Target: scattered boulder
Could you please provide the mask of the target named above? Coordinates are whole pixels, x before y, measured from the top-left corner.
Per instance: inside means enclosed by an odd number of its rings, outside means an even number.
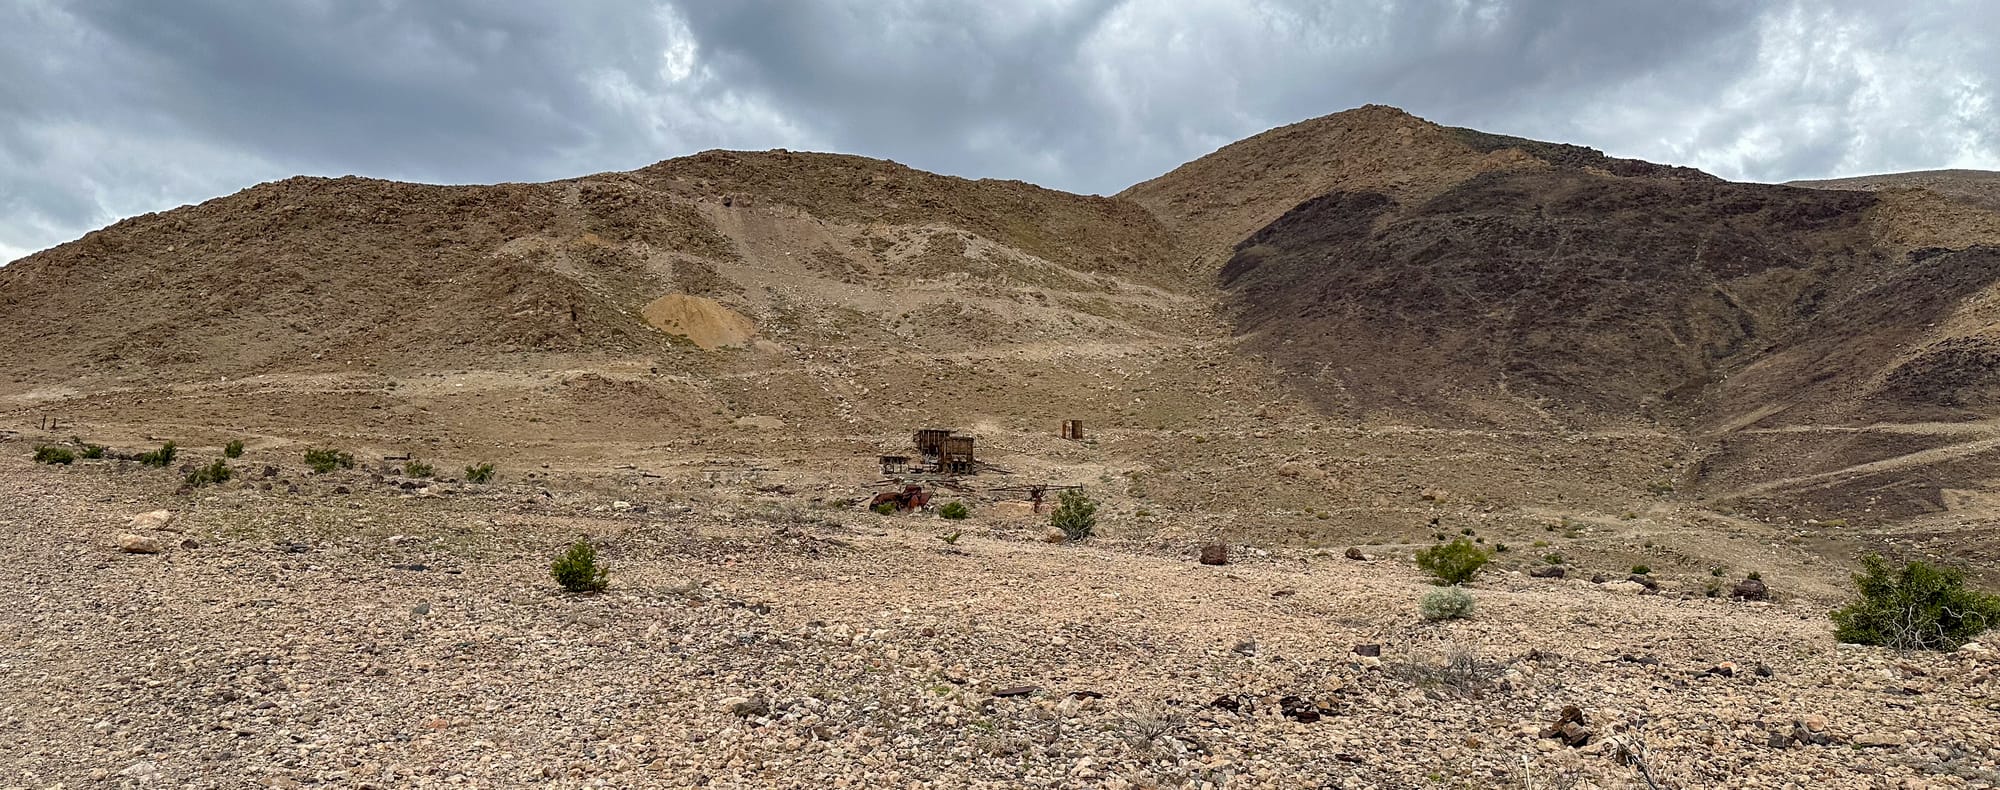
[[[1353,651],[1356,655],[1367,657],[1380,657],[1382,650],[1382,644],[1360,644],[1353,647]]]
[[[1741,674],[1741,668],[1734,662],[1725,661],[1711,667],[1701,673],[1706,676],[1712,676],[1728,678]]]
[[[1605,589],[1615,593],[1638,595],[1645,594],[1649,590],[1644,585],[1628,580],[1622,580],[1613,582],[1607,582],[1602,585]]]
[[[1594,733],[1588,728],[1586,718],[1580,708],[1574,705],[1564,706],[1558,719],[1541,732],[1541,737],[1560,739],[1564,744],[1574,748],[1586,746]]]
[[[126,553],[145,554],[158,554],[163,550],[159,541],[152,537],[128,533],[119,535],[116,539],[116,546]]]
[[[1641,574],[1631,574],[1626,580],[1640,585],[1648,590],[1656,592],[1659,588],[1658,582],[1649,576]]]
[[[162,509],[134,515],[128,524],[128,531],[153,531],[169,529],[176,515],[171,511]]]
[[[1016,685],[995,690],[991,695],[997,698],[1006,698],[1027,696],[1039,691],[1039,687],[1032,685]]]
[[[179,545],[181,549],[188,550],[198,549],[200,545],[195,539],[184,539]]]
[[[768,699],[760,694],[746,697],[736,696],[725,698],[722,702],[723,707],[735,716],[746,718],[767,716],[770,711]]]
[[[1228,564],[1228,548],[1226,544],[1220,543],[1212,543],[1200,547],[1199,562],[1204,565],[1219,566]]]
[[[1042,536],[1042,541],[1046,543],[1059,544],[1067,541],[1068,537],[1066,533],[1053,526],[1044,529]]]
[[[1745,579],[1735,584],[1729,597],[1749,601],[1763,601],[1768,600],[1768,588],[1763,581],[1756,579]]]
[[[1854,746],[1861,748],[1885,748],[1902,746],[1906,742],[1903,735],[1895,733],[1870,733],[1859,735],[1854,737],[1852,742]]]
[[[1369,560],[1368,556],[1357,547],[1350,547],[1346,549],[1344,556],[1349,560],[1364,561]]]
[[[1254,638],[1246,638],[1238,642],[1233,646],[1232,651],[1245,656],[1255,656],[1259,650],[1259,646],[1257,642]]]
[[[1286,695],[1279,700],[1279,711],[1285,717],[1303,723],[1313,723],[1319,721],[1322,717],[1333,713],[1331,704],[1323,700],[1310,700],[1294,695]]]
[[[1550,578],[1561,579],[1566,577],[1566,569],[1561,566],[1547,566],[1547,567],[1531,570],[1528,575],[1535,578]]]
[[[1604,584],[1608,582],[1609,578],[1603,574],[1594,574],[1590,581],[1594,584]]]

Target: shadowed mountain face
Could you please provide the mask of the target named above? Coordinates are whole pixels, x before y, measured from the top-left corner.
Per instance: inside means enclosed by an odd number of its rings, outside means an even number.
[[[1713,179],[1617,178],[1564,168],[1479,175],[1429,200],[1405,207],[1378,193],[1335,192],[1310,200],[1243,242],[1220,274],[1238,326],[1253,347],[1290,369],[1327,408],[1388,411],[1403,419],[1491,421],[1530,410],[1557,411],[1588,422],[1600,417],[1689,420],[1722,371],[1779,343],[1829,299],[1855,288],[1857,273],[1880,268],[1885,255],[1866,246],[1859,219],[1874,201],[1870,195],[1727,183]]]

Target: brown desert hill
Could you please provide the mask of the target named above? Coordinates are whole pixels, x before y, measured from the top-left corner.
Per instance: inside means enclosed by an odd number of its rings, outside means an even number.
[[[1244,141],[1124,193],[1201,238],[1221,240],[1282,202],[1312,193],[1235,244],[1217,279],[1243,350],[1272,361],[1294,388],[1324,412],[1399,423],[1490,428],[1658,426],[1687,435],[1702,448],[1692,466],[1670,475],[1679,486],[1749,507],[1774,507],[1791,514],[1861,511],[1878,518],[1908,518],[1979,497],[1950,493],[1998,468],[1982,430],[1884,427],[1985,424],[2000,417],[1987,397],[2000,373],[1995,354],[1996,213],[1906,191],[1875,192],[1731,183],[1694,170],[1613,158],[1591,149],[1437,126],[1386,108],[1365,108],[1279,129]],[[1359,147],[1310,145],[1333,138]]]
[[[964,180],[843,154],[712,151],[629,171],[537,184],[430,186],[361,179],[292,178],[182,209],[132,219],[0,269],[0,412],[16,426],[53,413],[130,443],[170,434],[194,443],[248,434],[277,444],[333,437],[360,450],[478,452],[511,463],[676,470],[703,486],[747,485],[783,468],[787,490],[836,491],[874,473],[868,462],[920,425],[966,426],[1027,480],[1089,483],[1112,496],[1134,530],[1253,534],[1303,541],[1417,539],[1443,514],[1540,531],[1552,513],[1670,513],[1715,505],[1737,514],[1959,525],[2000,499],[1983,484],[2000,429],[1989,395],[2000,391],[2000,297],[1978,207],[1942,215],[1909,194],[1730,183],[1694,170],[1610,157],[1592,149],[1440,126],[1391,108],[1370,106],[1284,127],[1239,142],[1110,198],[1071,195],[1018,182]],[[1092,425],[1093,444],[1056,443],[1048,434],[1069,417]]]
[[[752,315],[776,310],[765,290],[746,292],[747,269],[771,272],[797,286],[821,277],[880,294],[923,281],[959,275],[961,297],[1010,303],[1008,288],[1092,293],[1115,289],[1118,275],[1143,283],[1186,279],[1146,267],[1162,256],[1164,235],[1149,214],[1127,203],[1062,194],[1017,182],[973,182],[846,156],[712,152],[647,168],[546,184],[433,186],[354,178],[297,178],[266,184],[195,206],[133,218],[0,269],[0,360],[10,372],[57,380],[93,373],[231,375],[316,369],[406,369],[469,364],[489,355],[527,352],[674,356],[674,342],[638,316],[644,306],[675,292],[718,299]],[[866,323],[892,324],[898,315],[887,312]]]
[[[1989,210],[2000,211],[2000,172],[1964,169],[1917,171],[1828,179],[1789,181],[1787,185],[1818,189],[1873,191],[1900,189],[1921,189],[1933,192],[1953,200]]]

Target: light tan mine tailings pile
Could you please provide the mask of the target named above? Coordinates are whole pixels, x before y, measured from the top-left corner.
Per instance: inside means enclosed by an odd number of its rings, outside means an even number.
[[[747,345],[755,337],[756,329],[753,321],[710,299],[682,294],[668,294],[647,304],[641,312],[647,323],[665,332],[686,337],[697,346],[706,350]]]

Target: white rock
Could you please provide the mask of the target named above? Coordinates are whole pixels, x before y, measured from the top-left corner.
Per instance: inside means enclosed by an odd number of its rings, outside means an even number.
[[[149,530],[163,530],[169,528],[175,516],[173,512],[163,509],[136,514],[132,517],[128,525],[128,530],[134,531]]]
[[[128,553],[151,554],[157,554],[163,550],[159,541],[151,537],[129,533],[119,535],[116,540],[116,545],[122,550]]]

